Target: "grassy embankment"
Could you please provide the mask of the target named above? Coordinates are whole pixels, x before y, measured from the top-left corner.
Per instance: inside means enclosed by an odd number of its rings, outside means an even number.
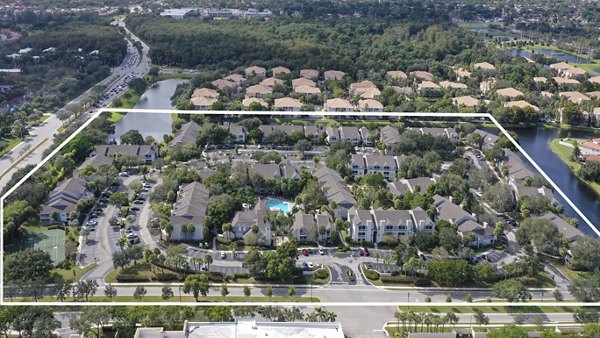
[[[581,164],[574,162],[570,160],[570,156],[572,152],[572,148],[562,145],[558,142],[561,140],[557,138],[551,141],[550,146],[553,152],[558,155],[561,159],[570,169],[576,176],[581,166]],[[600,197],[600,184],[598,183],[588,181],[580,178],[580,181],[584,183],[590,187]]]

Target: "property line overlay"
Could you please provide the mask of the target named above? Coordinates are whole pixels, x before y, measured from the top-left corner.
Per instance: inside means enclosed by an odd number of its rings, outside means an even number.
[[[269,116],[278,115],[282,116],[297,115],[324,117],[367,117],[372,116],[361,112],[326,112],[320,111],[304,112],[260,111],[208,111],[165,109],[142,109],[100,108],[72,134],[66,139],[2,196],[0,198],[0,229],[4,230],[4,205],[5,199],[57,154],[76,136],[86,128],[103,113],[107,112],[130,113],[173,114],[208,115],[230,115]],[[2,259],[0,259],[0,305],[20,306],[24,305],[47,306],[138,306],[143,305],[152,306],[156,305],[167,306],[214,306],[218,305],[231,306],[305,306],[309,307],[322,306],[372,306],[377,307],[421,305],[425,303],[413,302],[275,302],[212,302],[208,303],[186,302],[28,302],[6,301],[4,297],[4,232],[0,231],[0,242],[2,253]],[[462,118],[485,118],[491,120],[494,124],[534,167],[551,185],[584,222],[600,237],[600,231],[583,213],[562,190],[542,169],[495,118],[489,113],[443,113],[421,112],[376,112],[377,117],[397,117]],[[598,306],[598,303],[569,302],[530,302],[522,303],[500,302],[485,302],[486,306],[510,306],[514,307],[535,306],[563,306],[586,307]],[[470,307],[477,303],[465,303],[453,302],[452,307]],[[445,306],[449,303],[426,303],[429,306]],[[412,288],[416,291],[425,291],[429,288]]]

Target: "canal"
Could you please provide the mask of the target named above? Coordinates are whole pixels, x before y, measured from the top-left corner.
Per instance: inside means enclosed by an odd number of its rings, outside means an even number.
[[[550,148],[550,142],[557,137],[589,138],[593,136],[588,133],[557,129],[539,128],[537,129],[523,129],[515,130],[518,135],[520,144],[534,160],[544,171],[561,189],[584,214],[596,228],[600,228],[600,200],[592,189],[583,183],[571,172],[569,168]],[[565,207],[565,213],[567,217],[574,217],[579,219],[579,228],[586,234],[596,237],[595,233],[557,193],[555,193],[556,197]]]
[[[157,140],[162,140],[164,134],[171,134],[172,119],[171,114],[141,113],[129,113],[115,124],[115,134],[110,137],[118,142],[120,136],[127,131],[134,129],[138,130],[144,137],[151,136]],[[144,93],[140,98],[134,108],[137,109],[174,109],[170,99],[174,93],[177,85],[187,81],[182,79],[171,79],[158,82]]]

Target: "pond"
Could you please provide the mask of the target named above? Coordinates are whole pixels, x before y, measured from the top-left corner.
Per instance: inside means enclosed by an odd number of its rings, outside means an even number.
[[[535,52],[550,57],[563,61],[570,63],[576,63],[587,64],[589,63],[587,59],[581,56],[578,56],[570,53],[558,51],[550,49],[542,48],[534,48]],[[532,52],[527,50],[521,49],[508,49],[506,52],[514,56],[521,56],[529,58],[532,58],[533,54]]]
[[[590,221],[595,227],[600,229],[600,200],[593,190],[583,183],[572,173],[570,169],[550,148],[550,142],[557,137],[589,138],[593,136],[588,133],[555,129],[539,128],[537,129],[520,129],[514,130],[518,135],[520,144],[549,177],[553,180]],[[577,214],[558,193],[554,193],[557,198],[565,207],[565,213],[567,217],[574,217],[579,219],[579,228],[586,234],[596,237],[594,232]]]
[[[115,134],[110,137],[118,142],[121,135],[126,132],[132,129],[138,130],[144,137],[151,136],[157,140],[162,140],[164,134],[171,134],[172,116],[170,114],[144,113],[130,113],[116,123],[115,128]],[[134,108],[137,109],[174,109],[170,99],[174,93],[178,84],[186,82],[188,80],[180,79],[172,79],[158,82],[146,91],[140,98]]]

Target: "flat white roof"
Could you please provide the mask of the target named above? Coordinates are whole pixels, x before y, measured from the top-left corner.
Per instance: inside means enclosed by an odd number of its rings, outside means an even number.
[[[299,322],[258,322],[254,319],[239,319],[235,322],[215,323],[187,323],[187,329],[189,333],[188,338],[214,338],[231,337],[244,338],[273,337],[284,338],[288,337],[292,338],[345,338],[340,323]]]

